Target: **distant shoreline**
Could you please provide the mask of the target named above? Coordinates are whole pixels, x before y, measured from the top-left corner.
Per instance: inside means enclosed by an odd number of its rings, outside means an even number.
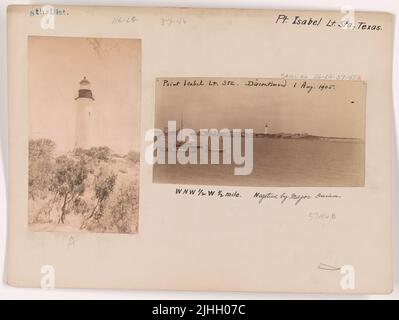
[[[364,143],[364,139],[359,138],[337,137],[321,136],[313,135],[305,133],[286,133],[282,132],[280,133],[253,133],[253,137],[256,138],[281,139],[286,139],[299,140],[297,139],[306,140],[316,140],[320,141],[341,142],[351,142]],[[198,137],[203,136],[207,136],[211,137],[218,136],[222,138],[227,135],[218,130],[215,132],[207,132],[205,133],[197,132],[193,135]],[[245,137],[245,130],[244,132],[234,133],[228,133],[227,136],[236,135],[243,137]],[[163,133],[167,138],[168,134],[168,131],[163,131]],[[178,131],[173,132],[177,137]]]
[[[253,133],[254,138],[258,138],[281,139],[290,139],[313,140],[325,141],[348,142],[355,142],[364,143],[364,139],[357,138],[339,137],[320,136],[303,133],[286,133],[280,132],[282,133],[267,133],[269,134],[261,133]],[[219,135],[219,134],[207,133],[210,137]],[[245,132],[241,132],[241,137],[245,137]],[[201,134],[197,132],[197,136],[201,136]],[[222,134],[220,134],[220,137],[225,136]]]
[[[307,134],[295,134],[281,133],[273,134],[255,133],[254,136],[256,138],[262,138],[283,139],[291,139],[312,140],[326,141],[345,142],[364,142],[364,140],[359,138],[334,137],[323,136],[319,136]]]

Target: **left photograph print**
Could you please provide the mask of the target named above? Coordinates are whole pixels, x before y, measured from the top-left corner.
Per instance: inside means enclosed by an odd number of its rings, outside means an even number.
[[[29,197],[28,221],[30,230],[54,232],[60,231],[134,234],[139,232],[139,179],[140,157],[140,109],[141,43],[139,39],[88,38],[29,36],[28,40],[28,97],[29,119]]]

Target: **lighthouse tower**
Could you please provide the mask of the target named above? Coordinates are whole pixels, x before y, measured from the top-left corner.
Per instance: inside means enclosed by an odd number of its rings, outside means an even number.
[[[75,98],[76,102],[76,117],[75,140],[75,147],[78,148],[88,149],[89,148],[95,146],[95,119],[94,100],[92,92],[90,87],[90,83],[85,76],[80,82],[80,87],[78,92],[78,96]]]
[[[269,130],[268,125],[269,124],[265,124],[264,130],[264,134],[267,135],[268,133],[268,128]]]

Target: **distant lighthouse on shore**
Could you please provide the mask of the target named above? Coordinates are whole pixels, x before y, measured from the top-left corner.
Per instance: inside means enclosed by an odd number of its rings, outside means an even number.
[[[264,129],[264,134],[268,134],[268,125],[266,122]]]
[[[85,76],[80,82],[80,88],[79,86],[78,96],[75,98],[76,102],[76,116],[75,139],[75,148],[80,148],[87,149],[91,147],[95,146],[95,115],[94,100],[92,92],[90,87],[90,83]]]

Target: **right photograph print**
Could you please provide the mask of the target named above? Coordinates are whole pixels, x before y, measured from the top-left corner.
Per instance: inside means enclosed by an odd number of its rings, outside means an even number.
[[[365,127],[366,83],[362,81],[337,80],[243,78],[157,78],[156,83],[156,96],[154,154],[153,183],[206,185],[277,187],[365,187]]]

